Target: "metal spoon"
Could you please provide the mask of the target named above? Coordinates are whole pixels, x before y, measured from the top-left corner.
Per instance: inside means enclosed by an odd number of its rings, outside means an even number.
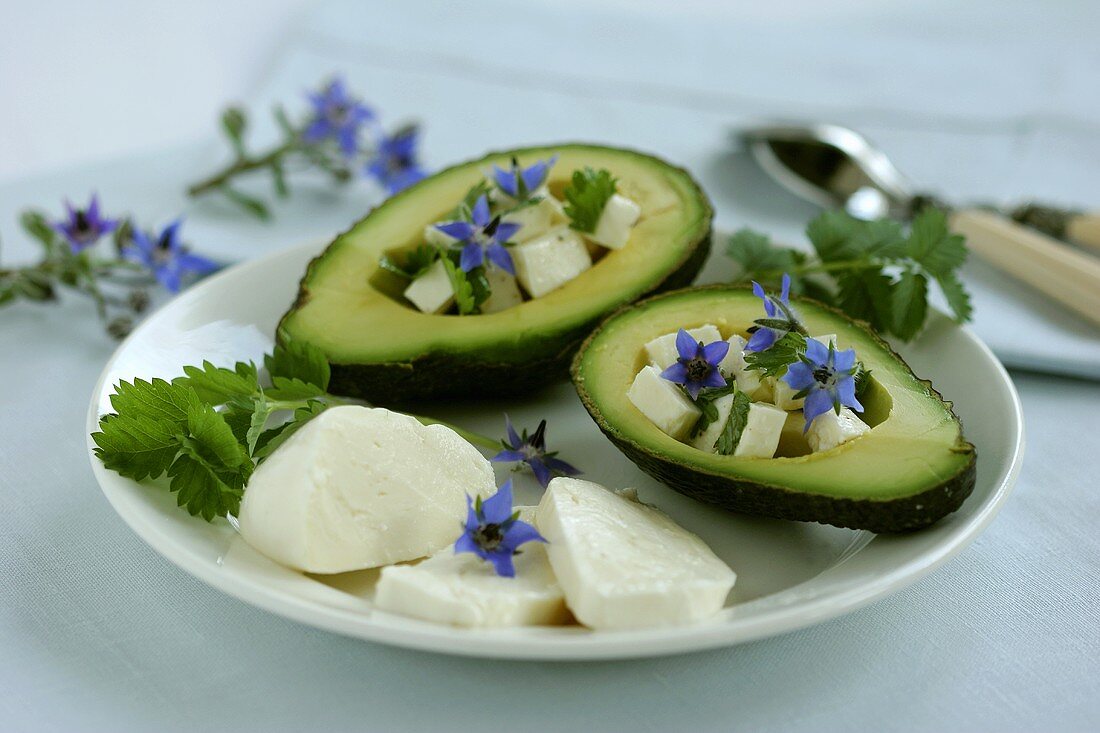
[[[853,129],[827,124],[767,124],[742,131],[739,135],[762,168],[787,189],[803,198],[827,208],[841,208],[859,219],[876,219],[886,216],[907,219],[927,205],[950,208],[932,195],[919,193],[880,150]],[[966,236],[969,248],[995,267],[1028,284],[1100,326],[1100,260],[1086,255],[1039,231],[1021,225],[999,213],[984,209],[954,209],[950,216],[951,229]]]

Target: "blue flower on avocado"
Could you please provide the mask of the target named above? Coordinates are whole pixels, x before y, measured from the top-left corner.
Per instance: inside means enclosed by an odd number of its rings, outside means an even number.
[[[774,325],[758,325],[745,346],[746,351],[754,352],[766,350],[787,333],[793,331],[799,331],[800,327],[789,302],[791,280],[789,275],[785,273],[782,277],[781,293],[779,297],[767,294],[759,283],[753,281],[753,293],[762,300],[767,318],[762,320]]]
[[[486,260],[509,273],[515,275],[515,270],[513,260],[505,245],[521,228],[519,224],[501,221],[500,216],[492,217],[487,199],[483,194],[477,200],[470,211],[470,221],[453,221],[434,225],[436,229],[458,241],[456,245],[462,248],[459,266],[465,273],[483,265]]]
[[[546,542],[534,526],[518,519],[519,511],[513,511],[512,484],[510,479],[500,487],[495,495],[483,501],[480,497],[474,500],[467,496],[468,515],[464,532],[455,543],[455,553],[470,552],[491,563],[499,577],[515,577],[513,559],[522,545],[532,541]]]
[[[390,195],[394,194],[423,179],[426,174],[419,164],[417,150],[419,139],[419,129],[414,125],[409,125],[398,130],[391,135],[383,137],[378,144],[375,156],[366,169],[367,173],[385,187]]]
[[[782,380],[797,392],[797,397],[805,397],[803,410],[805,419],[804,432],[808,430],[815,418],[833,408],[838,414],[842,405],[861,413],[864,409],[855,394],[856,355],[853,348],[838,352],[832,343],[827,347],[814,339],[806,339],[806,352],[800,360],[790,365]]]
[[[718,367],[719,363],[727,356],[730,345],[725,341],[716,341],[705,345],[695,339],[683,327],[677,332],[676,343],[678,354],[678,360],[660,374],[665,379],[684,386],[693,401],[704,388],[722,388],[727,384]]]
[[[493,178],[500,190],[517,201],[526,201],[530,195],[544,184],[551,168],[558,161],[555,155],[546,160],[540,160],[525,168],[519,165],[517,159],[513,157],[509,169],[504,169],[494,165],[493,170]]]

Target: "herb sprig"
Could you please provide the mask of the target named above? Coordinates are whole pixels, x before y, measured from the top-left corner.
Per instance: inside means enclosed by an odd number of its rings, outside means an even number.
[[[570,227],[578,231],[590,233],[594,231],[601,215],[607,203],[617,191],[617,181],[606,169],[596,170],[586,167],[573,173],[571,184],[566,187],[563,193],[565,200],[564,211],[571,220]]]
[[[944,212],[929,207],[916,215],[908,232],[895,220],[864,222],[841,212],[825,212],[812,221],[806,231],[817,257],[799,251],[774,245],[766,235],[744,228],[731,238],[726,253],[742,267],[738,283],[753,280],[774,288],[784,273],[791,274],[792,291],[834,305],[854,318],[865,320],[876,330],[908,341],[918,334],[926,321],[929,287],[933,281],[938,284],[957,322],[970,321],[972,310],[968,293],[956,274],[968,255],[963,236],[950,233]]]

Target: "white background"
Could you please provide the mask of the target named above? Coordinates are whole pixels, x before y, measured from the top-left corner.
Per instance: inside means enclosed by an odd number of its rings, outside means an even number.
[[[4,3],[0,19],[0,224],[6,262],[32,253],[13,225],[16,210],[96,189],[156,220],[187,210],[191,235],[213,253],[239,258],[336,230],[365,206],[357,189],[335,198],[304,188],[273,225],[252,225],[213,204],[189,205],[178,193],[182,182],[216,164],[222,152],[211,140],[218,108],[229,99],[289,100],[334,68],[342,70],[391,119],[418,115],[426,120],[425,157],[433,167],[491,146],[566,136],[604,137],[659,150],[691,167],[715,198],[720,225],[749,223],[794,236],[813,211],[754,178],[728,175],[728,128],[758,114],[824,116],[869,130],[915,179],[954,195],[1006,200],[1037,194],[1084,205],[1100,205],[1099,13],[1093,3],[954,2],[766,3],[440,3],[303,3],[279,0],[261,3]],[[0,730],[467,730],[503,727],[518,730],[1083,730],[1100,728],[1099,442],[1093,416],[1100,403],[1098,383],[1013,371],[1025,405],[1029,445],[1021,482],[1004,513],[971,549],[927,580],[864,611],[804,632],[717,652],[661,660],[591,665],[502,664],[444,658],[349,641],[266,615],[198,584],[148,550],[115,517],[90,478],[81,427],[88,395],[111,348],[78,302],[50,308],[13,307],[0,317]],[[1044,337],[1009,320],[1022,343]]]

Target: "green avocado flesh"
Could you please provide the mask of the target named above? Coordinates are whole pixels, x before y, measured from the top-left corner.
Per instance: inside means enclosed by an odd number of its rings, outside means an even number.
[[[870,330],[833,309],[811,301],[796,301],[796,307],[810,335],[836,333],[838,349],[854,348],[873,378],[861,398],[870,432],[830,450],[811,455],[801,436],[801,419],[788,421],[775,459],[743,458],[703,452],[666,435],[636,409],[626,395],[636,374],[644,365],[643,344],[664,334],[713,322],[725,337],[742,333],[762,314],[761,301],[745,288],[726,286],[692,288],[658,296],[625,308],[605,321],[582,346],[573,363],[572,376],[579,395],[601,430],[639,467],[683,494],[736,511],[883,532],[905,531],[929,525],[958,508],[974,487],[976,450],[963,437],[958,417],[928,382],[918,379],[896,353]]]
[[[332,390],[385,405],[426,398],[458,398],[523,393],[565,375],[573,353],[594,325],[606,314],[649,293],[689,285],[709,252],[712,209],[703,192],[686,172],[647,154],[593,145],[569,144],[499,152],[444,170],[384,202],[337,239],[310,265],[302,280],[297,301],[280,323],[278,338],[307,341],[323,350],[332,364]],[[513,156],[524,166],[553,155],[559,156],[547,184],[559,197],[574,171],[584,167],[607,168],[618,180],[618,191],[640,205],[641,216],[624,248],[605,253],[591,268],[552,293],[496,313],[462,316],[421,313],[400,296],[407,282],[379,267],[379,259],[386,252],[397,259],[423,242],[424,227],[445,218],[494,164],[506,167]]]

